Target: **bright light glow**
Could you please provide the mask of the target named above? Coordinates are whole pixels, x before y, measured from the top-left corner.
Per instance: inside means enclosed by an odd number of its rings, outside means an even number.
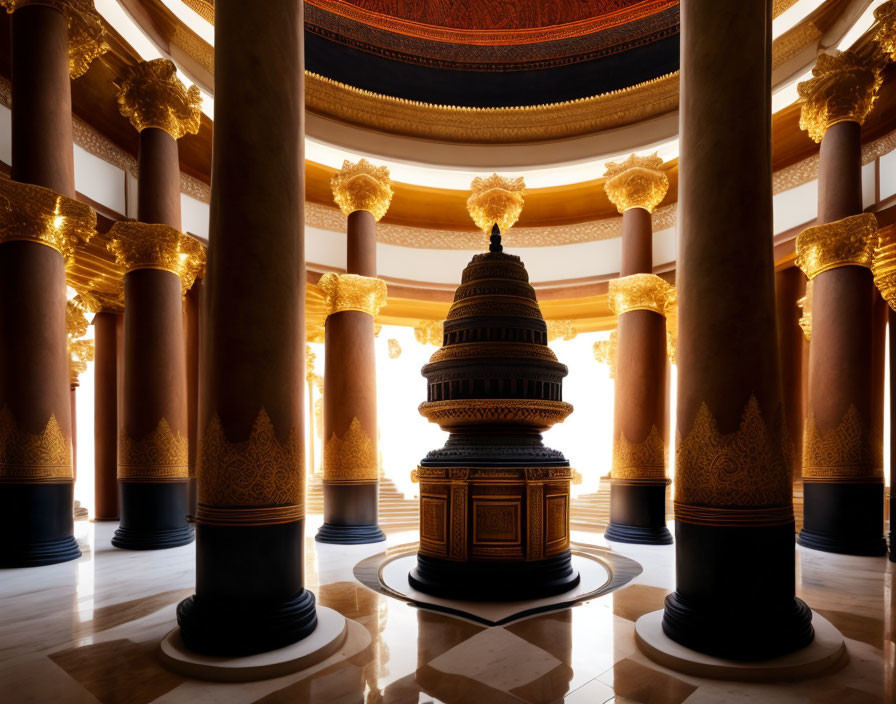
[[[818,8],[825,0],[799,0],[773,20],[772,27],[772,38],[775,39],[794,27]]]
[[[848,49],[871,27],[874,22],[873,14],[875,9],[884,3],[887,0],[873,0],[866,10],[846,33],[837,46],[838,50],[843,51]]]
[[[162,0],[163,4],[192,31],[202,38],[207,43],[214,45],[214,27],[191,8],[180,0]]]

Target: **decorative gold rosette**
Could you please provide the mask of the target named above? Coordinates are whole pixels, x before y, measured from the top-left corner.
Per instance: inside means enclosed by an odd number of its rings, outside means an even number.
[[[386,302],[387,292],[386,283],[381,279],[351,274],[326,273],[320,278],[318,285],[324,292],[326,297],[330,315],[345,311],[360,311],[375,316]]]
[[[796,241],[796,263],[810,280],[828,270],[844,266],[854,266],[871,267],[873,254],[877,239],[877,220],[873,214],[864,213],[829,223],[808,228],[799,234]]]
[[[476,177],[471,184],[471,194],[467,201],[467,209],[477,227],[487,234],[491,232],[493,225],[497,224],[502,234],[506,233],[518,220],[524,204],[525,184],[523,177],[512,178],[504,178],[495,173],[486,178]]]
[[[388,166],[374,166],[364,158],[355,163],[345,160],[341,169],[330,179],[334,200],[342,212],[347,216],[353,212],[363,210],[370,212],[378,222],[386,213],[391,203],[393,193]]]
[[[639,273],[609,281],[609,306],[612,312],[618,316],[631,311],[640,310],[648,310],[665,316],[669,299],[674,296],[675,288],[662,278],[653,274]]]
[[[191,288],[197,275],[205,263],[205,247],[196,239],[164,224],[152,224],[133,221],[118,221],[110,228],[107,248],[115,257],[118,264],[124,267],[126,272],[142,269],[158,269],[175,273],[181,280],[184,293]]]
[[[606,181],[604,187],[608,197],[620,213],[639,206],[651,213],[664,198],[669,188],[669,181],[667,176],[661,169],[663,161],[657,154],[646,156],[632,155],[622,163],[609,162],[606,166]]]
[[[199,131],[201,119],[201,96],[199,88],[193,84],[188,90],[177,77],[175,64],[166,58],[140,62],[130,68],[127,77],[120,83],[117,97],[121,114],[128,119],[138,132],[146,128],[157,128],[168,132],[175,140],[187,134],[195,134]]]

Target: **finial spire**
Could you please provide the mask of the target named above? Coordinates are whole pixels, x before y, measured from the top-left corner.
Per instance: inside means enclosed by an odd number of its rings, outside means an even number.
[[[495,223],[492,228],[490,238],[489,252],[503,252],[503,247],[501,241],[501,232],[497,223]]]

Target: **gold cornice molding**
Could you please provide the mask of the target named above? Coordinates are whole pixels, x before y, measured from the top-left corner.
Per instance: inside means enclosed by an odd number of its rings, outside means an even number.
[[[621,214],[630,209],[640,207],[652,213],[658,204],[664,199],[669,188],[669,180],[666,174],[662,171],[663,161],[657,154],[646,156],[632,155],[622,162],[611,162],[606,165],[604,188],[610,200]]]
[[[344,161],[342,167],[331,179],[331,186],[334,200],[342,213],[347,216],[356,211],[363,210],[370,212],[378,222],[387,212],[393,196],[393,192],[388,167],[374,165],[362,158],[357,162]]]
[[[318,282],[318,287],[324,292],[329,315],[346,311],[356,311],[375,316],[385,304],[387,295],[387,285],[382,279],[351,274],[339,274],[330,272],[323,275]]]
[[[877,220],[872,213],[864,213],[821,225],[810,227],[800,233],[796,240],[796,263],[810,281],[822,273],[831,269],[844,266],[858,266],[870,268],[872,264],[872,257],[877,241]]]
[[[475,177],[471,184],[471,193],[466,202],[467,210],[477,227],[487,234],[491,232],[493,225],[497,225],[502,234],[510,230],[517,221],[523,209],[525,190],[524,177],[508,178],[494,173],[487,178]]]
[[[187,134],[198,134],[201,118],[201,97],[199,88],[192,84],[188,90],[177,77],[174,63],[166,58],[140,62],[130,67],[127,75],[118,87],[117,98],[121,114],[128,119],[138,132],[148,128],[163,129],[176,140]]]
[[[887,55],[892,61],[896,61],[896,0],[890,0],[874,10],[874,16],[878,26],[874,38],[883,53]]]
[[[675,291],[673,286],[665,280],[653,274],[640,273],[614,279],[609,281],[609,308],[615,315],[620,316],[628,312],[640,310],[650,311],[665,316],[671,299],[674,303]]]
[[[171,272],[180,278],[184,293],[191,288],[196,277],[205,264],[205,248],[198,240],[167,225],[145,223],[134,221],[119,221],[114,224],[109,232],[108,251],[115,256],[116,262],[128,272],[140,269],[157,269]]]

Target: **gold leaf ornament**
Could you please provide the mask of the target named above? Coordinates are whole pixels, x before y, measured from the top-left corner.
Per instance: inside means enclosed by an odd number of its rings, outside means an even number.
[[[521,214],[524,202],[525,184],[523,177],[511,178],[502,177],[495,173],[486,178],[475,177],[471,185],[471,194],[467,201],[467,209],[477,227],[487,234],[491,232],[493,225],[497,224],[502,234],[514,225]]]

